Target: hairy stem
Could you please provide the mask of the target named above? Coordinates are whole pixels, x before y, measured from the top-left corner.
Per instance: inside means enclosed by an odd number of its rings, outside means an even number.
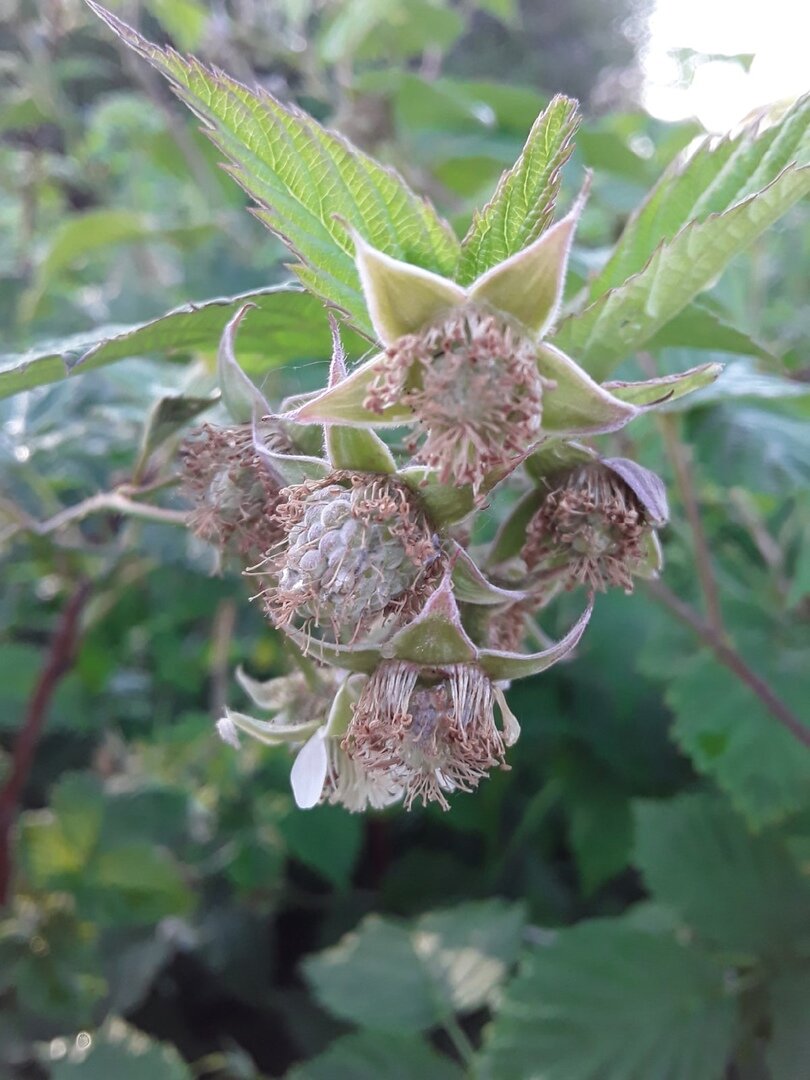
[[[8,903],[13,869],[12,834],[19,802],[29,776],[50,703],[58,683],[71,667],[76,653],[80,617],[90,592],[90,582],[83,581],[78,584],[63,610],[59,623],[52,638],[47,658],[30,698],[13,750],[10,771],[0,792],[0,907]]]
[[[804,745],[810,747],[810,730],[777,695],[767,682],[753,671],[741,655],[730,646],[723,631],[719,631],[662,583],[658,581],[650,581],[647,586],[651,594],[666,607],[682,622],[693,630],[712,650],[718,660],[738,677],[761,701],[776,720]]]

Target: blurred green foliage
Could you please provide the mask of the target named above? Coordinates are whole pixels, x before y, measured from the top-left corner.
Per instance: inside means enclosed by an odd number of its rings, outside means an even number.
[[[654,591],[604,597],[575,660],[515,687],[509,698],[524,728],[511,770],[440,810],[358,817],[328,806],[304,813],[293,808],[285,751],[246,746],[238,756],[212,733],[238,663],[260,678],[288,670],[289,660],[236,574],[211,577],[212,556],[173,521],[183,504],[172,485],[176,445],[192,415],[218,416],[212,396],[215,344],[241,293],[257,293],[239,338],[240,358],[271,400],[322,384],[330,337],[319,306],[307,293],[273,289],[288,278],[281,247],[255,218],[194,122],[140,62],[127,57],[79,2],[6,0],[0,40],[0,305],[7,356],[0,364],[0,534],[4,543],[0,605],[0,790],[14,778],[17,733],[30,718],[43,683],[55,684],[35,756],[13,807],[13,878],[0,919],[0,1076],[63,1080],[291,1077],[297,1080],[478,1076],[556,1080],[804,1080],[810,1069],[804,1009],[810,994],[810,756],[749,685]],[[571,90],[598,102],[596,71],[633,61],[594,27],[619,5],[573,5],[552,44],[534,30],[546,5],[382,0],[203,3],[199,0],[148,0],[115,8],[150,32],[306,107],[400,170],[462,230],[516,154],[551,90]],[[675,512],[665,538],[666,588],[703,621],[691,500],[698,504],[722,611],[724,642],[798,714],[805,700],[810,533],[806,286],[810,249],[807,209],[796,208],[648,346],[662,374],[719,358],[730,367],[717,385],[605,446],[636,457],[668,478]],[[587,118],[565,184],[592,167],[595,183],[572,262],[574,291],[600,270],[629,213],[699,129],[693,122],[667,125],[632,110]],[[131,485],[165,485],[162,520],[133,516]],[[55,631],[67,637],[62,669],[53,669]]]

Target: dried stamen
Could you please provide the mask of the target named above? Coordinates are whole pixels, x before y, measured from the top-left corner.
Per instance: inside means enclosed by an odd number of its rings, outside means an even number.
[[[549,493],[529,524],[522,554],[529,570],[559,568],[569,589],[580,583],[599,592],[615,586],[632,593],[634,572],[644,557],[644,541],[651,531],[642,504],[630,487],[615,472],[595,462],[574,472],[558,487]]]
[[[345,750],[370,776],[384,776],[403,787],[406,809],[417,799],[424,805],[433,800],[448,810],[447,793],[473,790],[493,767],[505,768],[505,746],[511,741],[496,727],[494,715],[497,702],[507,723],[512,721],[501,692],[475,664],[458,664],[436,669],[425,669],[406,662],[388,661],[382,663],[363,689],[343,744]]]
[[[364,407],[376,413],[397,402],[412,408],[419,430],[413,445],[422,440],[415,460],[437,469],[442,483],[470,484],[477,492],[489,472],[515,463],[535,440],[540,427],[543,391],[554,385],[539,375],[535,350],[531,341],[505,319],[473,307],[454,311],[443,320],[417,334],[405,335],[388,348],[384,365],[369,389]]]
[[[279,485],[263,464],[256,451],[252,426],[221,427],[205,424],[186,439],[180,451],[186,492],[195,504],[189,520],[190,528],[199,536],[224,551],[243,556],[247,562],[255,562],[279,537],[274,515],[279,496]],[[267,444],[278,450],[289,450],[282,432],[264,428],[261,433]]]

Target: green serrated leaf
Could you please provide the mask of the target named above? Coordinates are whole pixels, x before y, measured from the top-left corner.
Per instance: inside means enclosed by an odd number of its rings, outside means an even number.
[[[153,320],[132,325],[99,327],[90,332],[41,343],[25,353],[0,355],[0,398],[86,372],[121,359],[150,355],[168,356],[198,351],[214,353],[226,324],[246,302],[256,307],[243,325],[239,337],[240,355],[244,366],[253,373],[262,373],[288,360],[327,358],[331,350],[331,338],[321,304],[296,285],[286,284],[235,296],[182,305]],[[356,346],[360,340],[353,336],[351,345]]]
[[[772,354],[762,345],[747,334],[726,322],[716,313],[698,301],[693,301],[658,331],[647,343],[647,348],[654,353],[661,348],[683,348],[704,350],[773,360]]]
[[[371,915],[335,946],[304,962],[304,974],[323,1005],[337,1017],[368,1027],[389,1031],[419,1031],[432,1027],[453,1013],[472,1010],[487,1004],[506,976],[520,945],[524,916],[521,907],[498,900],[468,903],[446,911],[427,913],[410,926]]]
[[[634,859],[655,899],[676,909],[695,934],[712,945],[757,956],[781,956],[799,945],[803,938],[810,944],[810,885],[804,880],[779,835],[767,834],[752,836],[725,800],[712,795],[690,794],[666,801],[642,801],[635,804],[636,845]]]
[[[90,6],[129,47],[147,60],[169,80],[180,97],[204,122],[209,136],[231,163],[230,172],[261,208],[256,214],[285,242],[299,261],[295,268],[304,284],[323,299],[347,310],[357,328],[372,332],[359,284],[346,223],[383,253],[449,276],[455,269],[459,248],[457,237],[428,202],[414,194],[396,173],[385,168],[297,108],[284,106],[263,89],[251,90],[227,76],[150,43],[101,6],[89,0]]]
[[[810,752],[788,731],[780,727],[761,702],[744,684],[707,654],[703,653],[681,669],[666,691],[666,701],[676,715],[672,731],[675,740],[690,757],[698,770],[712,777],[753,827],[757,828],[780,821],[803,806],[810,788]],[[793,674],[782,672],[778,683],[780,695],[792,697],[799,706],[804,701],[803,688],[804,671],[800,669]],[[760,657],[767,654],[764,645]]]
[[[491,200],[474,218],[472,226],[463,241],[457,279],[463,284],[469,284],[490,268],[533,242],[548,226],[551,220],[560,184],[561,169],[572,152],[572,143],[579,121],[578,103],[572,99],[558,94],[534,123],[518,161],[511,169],[504,173]]]
[[[736,1023],[735,1003],[724,988],[724,967],[693,948],[682,946],[669,936],[659,937],[617,920],[593,920],[556,933],[549,944],[531,950],[518,977],[509,985],[497,1016],[489,1029],[480,1073],[491,1080],[591,1080],[647,1080],[657,1076],[669,1080],[719,1080],[734,1043]]]
[[[810,190],[810,168],[788,167],[764,189],[721,213],[688,224],[670,240],[659,244],[643,269],[627,280],[601,295],[580,313],[565,320],[554,340],[561,348],[570,353],[597,379],[605,378],[621,359],[646,345],[655,333],[672,319],[700,292],[710,286],[732,258],[752,242]]]
[[[592,301],[641,271],[662,241],[671,241],[690,221],[703,221],[713,214],[720,214],[765,188],[792,162],[804,165],[810,163],[810,95],[798,100],[777,123],[763,129],[762,117],[758,117],[738,135],[718,141],[709,137],[685,159],[678,159],[664,175],[640,208],[630,219],[607,264],[591,283],[589,293]]]

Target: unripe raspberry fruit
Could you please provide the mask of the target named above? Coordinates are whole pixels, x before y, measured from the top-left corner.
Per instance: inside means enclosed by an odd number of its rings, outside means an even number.
[[[272,579],[264,593],[268,613],[277,625],[286,625],[295,619],[317,626],[330,626],[337,640],[365,629],[377,619],[412,611],[423,603],[430,582],[436,578],[439,555],[431,527],[414,494],[399,481],[387,476],[335,473],[323,480],[285,488],[275,515],[286,531],[285,538],[269,556],[260,573]]]

